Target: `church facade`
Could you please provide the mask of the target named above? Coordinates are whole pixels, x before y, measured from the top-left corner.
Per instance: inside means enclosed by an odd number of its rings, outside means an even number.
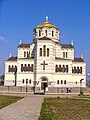
[[[34,38],[32,43],[31,44],[27,44],[23,43],[20,41],[20,43],[18,46],[18,53],[17,57],[9,55],[11,56],[5,62],[5,80],[4,85],[7,86],[23,86],[23,87],[27,85],[29,87],[33,88],[37,91],[41,91],[46,90],[48,93],[51,89],[52,91],[56,89],[57,88],[63,88],[61,89],[72,88],[76,87],[74,88],[80,87],[80,82],[82,79],[82,87],[85,87],[86,85],[86,63],[83,58],[84,57],[76,58],[74,56],[74,46],[72,41],[70,44],[61,44],[60,41],[60,30],[54,25],[49,22],[48,23],[48,18],[45,19],[47,20],[43,23],[39,25],[33,30]]]

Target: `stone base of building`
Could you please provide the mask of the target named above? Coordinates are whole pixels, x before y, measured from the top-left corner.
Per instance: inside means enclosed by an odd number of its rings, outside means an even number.
[[[38,93],[53,94],[69,94],[71,93],[74,94],[72,93],[76,94],[74,93],[79,94],[80,92],[80,87],[69,87],[71,88],[67,87],[69,88],[65,87],[49,87],[44,90],[42,90],[38,87],[34,88],[35,87],[23,86],[0,86],[0,92],[11,92],[24,93],[22,92],[27,93],[27,92],[30,93]],[[82,90],[84,93],[89,95],[90,93],[90,88],[85,87],[83,88],[82,89]]]

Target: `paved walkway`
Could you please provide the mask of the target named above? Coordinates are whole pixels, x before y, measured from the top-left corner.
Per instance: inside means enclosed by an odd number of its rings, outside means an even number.
[[[0,120],[38,120],[39,115],[40,113],[41,107],[44,97],[45,96],[36,95],[38,96],[33,95],[32,96],[28,96],[23,99],[22,99],[19,101],[4,108],[0,110]]]

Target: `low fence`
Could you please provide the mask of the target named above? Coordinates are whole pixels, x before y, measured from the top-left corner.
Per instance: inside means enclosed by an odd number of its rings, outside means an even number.
[[[44,91],[39,90],[41,89],[39,88],[33,89],[35,88],[28,86],[27,87],[21,86],[0,86],[0,92],[10,92],[15,93],[13,92],[18,93],[28,93],[26,92],[30,93],[34,93],[34,89],[35,91],[35,92],[39,93]],[[58,94],[64,94],[68,93],[66,94],[70,93],[68,94],[72,93],[73,94],[74,93],[79,94],[80,92],[80,88],[79,87],[75,88],[76,87],[70,88],[68,88],[64,87],[66,88],[58,87],[48,87],[48,90],[45,91],[45,93],[49,93],[53,94],[51,93]],[[82,88],[82,89],[84,93],[85,94],[86,94],[90,95],[90,88],[86,87],[84,88]]]
[[[0,92],[32,92],[32,94],[34,89],[32,87],[28,87],[18,86],[0,86]]]

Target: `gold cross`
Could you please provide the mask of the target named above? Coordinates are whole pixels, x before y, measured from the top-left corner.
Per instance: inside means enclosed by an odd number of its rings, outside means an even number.
[[[43,63],[40,64],[43,65],[43,70],[45,70],[45,65],[49,65],[47,63],[46,64],[44,60]]]

